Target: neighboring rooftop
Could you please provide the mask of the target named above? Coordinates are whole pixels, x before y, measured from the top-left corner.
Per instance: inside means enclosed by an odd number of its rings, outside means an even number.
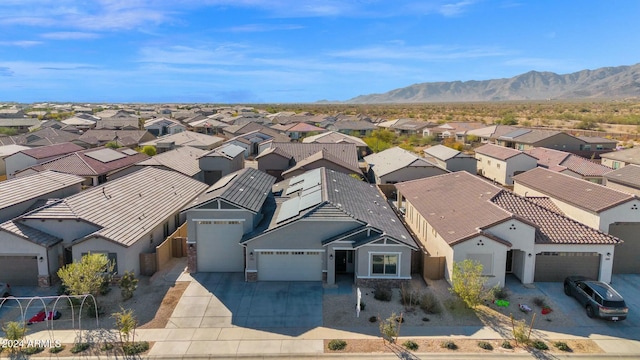
[[[635,196],[584,180],[560,173],[538,167],[513,177],[516,184],[520,184],[544,194],[552,198],[568,203],[572,204],[580,208],[598,213],[605,210],[636,198]]]
[[[569,170],[582,176],[589,177],[600,177],[609,172],[613,170],[612,169],[594,162],[582,157],[569,153],[557,150],[539,147],[523,151],[526,153],[538,159],[538,165],[552,170],[561,172],[565,170]]]
[[[198,158],[204,155],[208,151],[188,146],[183,146],[154,156],[136,164],[142,166],[158,166],[179,172],[190,177],[194,176],[202,171],[199,166]]]
[[[607,180],[608,183],[610,181],[631,187],[640,189],[640,166],[632,164],[628,165],[608,173],[604,176]]]
[[[308,158],[323,151],[329,153],[352,169],[358,169],[359,173],[357,147],[350,143],[305,143],[283,142],[271,142],[270,149],[274,150],[265,149],[256,159],[257,159],[271,152],[275,152],[287,158],[293,158],[296,163]]]
[[[485,144],[475,149],[476,154],[485,155],[497,159],[505,161],[512,157],[522,154],[529,156],[531,155],[526,154],[521,151],[511,148],[490,144]]]
[[[606,153],[599,155],[603,158],[639,165],[640,165],[640,146],[632,148],[614,151]]]
[[[223,138],[190,131],[185,131],[174,134],[163,136],[147,142],[142,143],[141,146],[146,146],[148,145],[155,146],[159,143],[164,143],[173,142],[177,146],[189,146],[203,148],[212,147],[223,142]]]
[[[418,156],[413,153],[398,147],[394,147],[380,152],[369,155],[363,159],[370,165],[377,176],[383,176],[389,174],[406,167],[434,167],[439,168],[438,166]]]
[[[212,150],[205,153],[200,157],[224,157],[228,159],[232,159],[245,151],[243,147],[233,144],[224,144]]]
[[[367,145],[363,140],[357,137],[341,133],[334,131],[328,131],[323,133],[316,135],[306,137],[301,141],[304,143],[352,143],[359,147],[366,147]]]
[[[427,157],[432,157],[444,161],[448,160],[455,157],[473,157],[473,156],[443,145],[436,145],[428,148],[424,149],[424,152]]]
[[[73,185],[82,183],[84,179],[78,176],[50,171],[41,172],[18,178],[7,180],[0,182],[0,210],[23,202],[28,201],[65,188]]]
[[[72,143],[63,143],[45,146],[27,149],[20,152],[35,159],[44,159],[67,154],[74,152],[81,151],[85,149],[80,146]]]

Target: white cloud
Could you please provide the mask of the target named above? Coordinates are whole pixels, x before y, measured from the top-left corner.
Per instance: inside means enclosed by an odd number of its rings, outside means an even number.
[[[348,58],[369,59],[409,60],[432,61],[475,58],[486,57],[495,57],[507,55],[509,53],[501,48],[485,47],[463,47],[436,45],[416,46],[395,46],[380,45],[330,53],[331,56]]]
[[[220,30],[220,31],[231,32],[239,32],[237,33],[246,32],[265,32],[287,30],[294,30],[303,29],[304,27],[300,25],[288,24],[277,25],[263,24],[248,24],[244,25],[238,26]]]
[[[17,40],[15,41],[0,41],[0,46],[10,46],[25,47],[29,47],[36,46],[41,44],[43,43],[39,41],[23,40]]]
[[[57,40],[72,40],[93,39],[101,37],[99,34],[87,32],[49,32],[51,33],[46,33],[39,35],[43,38]]]

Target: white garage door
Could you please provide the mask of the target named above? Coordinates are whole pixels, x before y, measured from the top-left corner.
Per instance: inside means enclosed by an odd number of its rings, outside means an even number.
[[[598,279],[599,274],[600,256],[596,253],[564,252],[544,252],[536,255],[534,282],[558,282],[563,281],[567,276],[576,275],[580,275],[592,279]]]
[[[242,224],[238,221],[196,221],[197,231],[197,272],[244,272],[244,248],[239,244],[243,234]]]
[[[38,265],[36,256],[4,256],[0,255],[0,281],[8,283],[11,285],[19,285],[34,286],[38,285]]]
[[[258,253],[258,280],[263,281],[322,281],[322,252],[313,250],[307,251],[300,250],[298,251],[264,251]]]

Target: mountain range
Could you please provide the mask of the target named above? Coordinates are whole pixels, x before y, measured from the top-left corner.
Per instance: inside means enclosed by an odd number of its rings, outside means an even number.
[[[606,67],[593,70],[584,70],[562,75],[551,72],[531,71],[511,78],[477,81],[429,82],[416,84],[379,94],[361,95],[344,102],[347,103],[415,103],[438,102],[466,102],[565,99],[605,99],[640,98],[640,64],[630,66]]]

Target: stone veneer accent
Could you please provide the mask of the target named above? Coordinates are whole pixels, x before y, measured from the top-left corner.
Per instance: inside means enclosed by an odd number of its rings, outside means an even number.
[[[257,282],[258,278],[258,273],[256,272],[247,272],[246,274],[247,282]]]
[[[45,275],[41,275],[39,276],[38,277],[38,286],[41,287],[50,287],[51,285],[51,280],[49,276]]]
[[[188,273],[196,273],[197,271],[197,244],[193,243],[188,243],[187,246],[187,269]]]
[[[387,286],[393,288],[400,288],[402,284],[407,285],[410,283],[410,279],[356,279],[356,286],[361,287],[369,288],[373,288],[377,286]]]
[[[323,283],[325,283],[326,285],[327,281],[327,272],[323,272],[322,275],[322,279]]]

